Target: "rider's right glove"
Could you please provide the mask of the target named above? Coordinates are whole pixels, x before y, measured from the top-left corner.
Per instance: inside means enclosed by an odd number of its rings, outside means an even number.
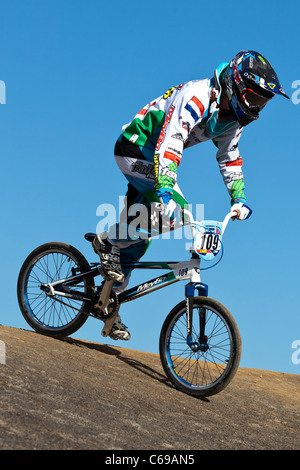
[[[176,227],[178,226],[181,220],[181,207],[176,203],[172,197],[172,193],[170,191],[162,190],[157,190],[157,194],[161,202],[162,206],[161,214],[163,219],[169,220],[171,221],[173,226]]]
[[[230,212],[237,212],[237,214],[236,218],[239,220],[243,220],[247,219],[251,216],[252,212],[251,208],[247,205],[241,202],[237,203],[234,203],[231,207]],[[233,221],[235,219],[234,217]]]

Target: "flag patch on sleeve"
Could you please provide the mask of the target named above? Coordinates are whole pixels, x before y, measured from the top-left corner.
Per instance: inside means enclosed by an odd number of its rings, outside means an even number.
[[[194,96],[193,96],[191,100],[186,104],[185,108],[192,116],[195,121],[199,120],[203,115],[204,113],[204,108],[202,104],[198,98]]]

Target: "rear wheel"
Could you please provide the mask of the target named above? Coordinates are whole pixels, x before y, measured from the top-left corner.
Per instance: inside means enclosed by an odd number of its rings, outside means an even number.
[[[187,338],[186,301],[181,302],[169,313],[162,327],[160,338],[160,358],[166,374],[175,387],[189,394],[201,397],[209,396],[217,393],[224,389],[234,377],[240,361],[241,351],[241,340],[238,327],[233,317],[225,307],[215,300],[207,297],[193,297],[192,337],[188,344]]]
[[[17,288],[19,305],[24,318],[33,329],[40,333],[54,337],[62,337],[70,335],[79,329],[87,319],[90,308],[90,301],[74,299],[61,295],[50,296],[46,291],[41,289],[43,285],[67,278],[90,270],[89,264],[82,254],[75,248],[70,245],[59,242],[51,242],[38,247],[27,257],[20,271]],[[94,279],[87,277],[75,283],[69,284],[69,292],[91,298],[94,291]],[[58,286],[57,291],[61,288],[63,292],[68,292],[68,289]]]

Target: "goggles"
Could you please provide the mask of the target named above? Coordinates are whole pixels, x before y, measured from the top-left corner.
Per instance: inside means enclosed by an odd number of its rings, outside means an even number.
[[[257,108],[260,110],[264,107],[269,100],[271,98],[267,98],[259,94],[258,94],[251,89],[249,88],[245,88],[240,94],[241,97],[247,107],[251,109],[252,108]]]

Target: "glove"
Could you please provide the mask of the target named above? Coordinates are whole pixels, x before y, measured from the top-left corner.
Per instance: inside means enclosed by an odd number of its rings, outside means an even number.
[[[236,211],[238,215],[233,219],[234,221],[236,217],[239,220],[244,220],[250,217],[252,213],[252,211],[250,207],[245,204],[241,202],[239,203],[234,203],[231,207],[230,212],[234,212]]]
[[[162,191],[160,190],[156,192],[158,196],[162,205],[161,214],[163,218],[163,219],[167,219],[171,221],[172,223],[173,221],[172,226],[176,227],[178,226],[181,219],[181,207],[176,203],[172,197],[172,193],[167,191]]]

